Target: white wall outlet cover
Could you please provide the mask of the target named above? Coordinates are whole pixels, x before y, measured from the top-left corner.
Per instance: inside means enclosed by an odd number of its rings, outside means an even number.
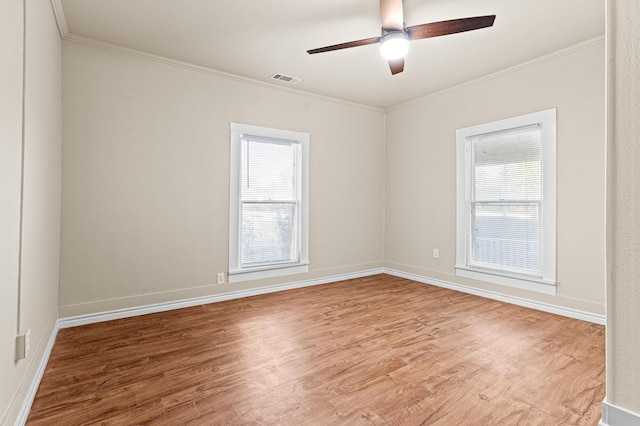
[[[24,359],[28,356],[30,344],[30,330],[28,330],[23,334],[16,336],[15,360],[17,362]]]

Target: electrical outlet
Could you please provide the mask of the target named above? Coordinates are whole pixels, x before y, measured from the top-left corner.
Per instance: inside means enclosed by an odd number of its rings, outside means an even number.
[[[221,272],[217,274],[217,284],[224,284],[225,282],[225,273],[223,272]]]
[[[439,249],[435,248],[433,250],[433,258],[435,259],[439,259]]]
[[[16,362],[27,358],[29,354],[30,348],[30,330],[27,330],[25,333],[16,337],[16,343],[15,358]]]

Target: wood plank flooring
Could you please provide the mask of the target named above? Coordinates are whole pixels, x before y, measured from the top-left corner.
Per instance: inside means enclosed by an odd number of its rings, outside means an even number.
[[[597,425],[604,393],[604,327],[384,275],[365,278],[60,330],[27,423],[31,426],[42,425],[362,425]]]

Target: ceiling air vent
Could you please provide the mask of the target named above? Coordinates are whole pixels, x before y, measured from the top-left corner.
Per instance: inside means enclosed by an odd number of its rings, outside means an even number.
[[[279,73],[275,73],[277,74],[274,74],[270,77],[271,79],[280,81],[285,82],[291,84],[296,84],[300,82],[301,80],[300,78],[294,77]]]

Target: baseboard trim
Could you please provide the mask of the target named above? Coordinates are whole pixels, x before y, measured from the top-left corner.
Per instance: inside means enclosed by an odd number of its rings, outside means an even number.
[[[357,272],[330,276],[316,279],[306,280],[289,283],[244,290],[235,291],[207,296],[129,308],[63,318],[58,321],[59,328],[66,328],[123,318],[178,309],[212,303],[264,294],[324,284],[375,275],[384,273],[384,268],[377,268]]]
[[[24,399],[17,418],[16,421],[16,426],[23,426],[25,425],[42,378],[44,374],[49,359],[56,339],[59,328],[58,320],[54,324],[54,325],[45,348],[43,356],[39,364],[34,377],[29,387]]]
[[[602,417],[599,423],[599,426],[640,426],[640,415],[628,411],[624,409],[608,403],[604,400],[602,404]]]
[[[247,297],[293,289],[364,277],[383,273],[427,284],[462,292],[555,314],[598,324],[605,325],[606,321],[605,316],[518,297],[476,288],[389,268],[377,268],[357,272],[330,276],[317,279],[306,280],[252,289],[235,291],[208,296],[194,298],[128,308],[63,318],[58,321],[58,328],[66,328],[147,314],[160,312]]]
[[[341,274],[320,278],[258,288],[229,292],[215,295],[142,306],[58,319],[55,323],[33,380],[25,397],[15,424],[21,426],[25,425],[34,399],[48,362],[58,333],[60,329],[153,313],[166,311],[270,293],[318,285],[382,274],[386,274],[419,282],[534,309],[599,324],[605,325],[605,316],[586,312],[479,289],[389,268],[375,268],[352,273]],[[603,402],[603,414],[599,426],[640,426],[640,417],[622,409]]]
[[[388,268],[384,268],[384,273],[398,277],[404,278],[423,283],[475,295],[512,304],[542,311],[585,321],[602,325],[606,324],[606,318],[605,316],[545,303],[535,301],[527,299],[467,286],[450,282]]]

